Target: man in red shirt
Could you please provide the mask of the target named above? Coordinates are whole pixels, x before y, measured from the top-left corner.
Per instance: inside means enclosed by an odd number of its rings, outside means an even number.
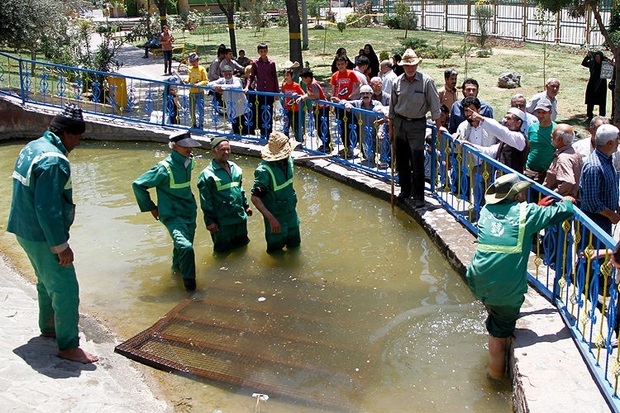
[[[246,84],[246,92],[254,83],[256,92],[264,92],[279,93],[279,83],[275,63],[268,58],[268,47],[266,43],[260,43],[257,47],[259,57],[253,61],[251,71]],[[256,121],[254,127],[261,130],[261,139],[268,139],[272,131],[273,111],[273,107],[275,96],[255,95],[255,99],[249,98],[253,105],[252,109]]]
[[[330,81],[332,88],[332,102],[344,104],[354,92],[358,91],[360,86],[358,78],[352,71],[347,69],[347,61],[346,57],[341,55],[336,60],[336,66],[339,70],[333,74]],[[351,127],[351,115],[347,118],[346,112],[343,107],[336,107],[337,128],[338,133],[344,144],[344,152],[345,158],[353,158],[353,153],[354,145],[349,143],[349,131]]]

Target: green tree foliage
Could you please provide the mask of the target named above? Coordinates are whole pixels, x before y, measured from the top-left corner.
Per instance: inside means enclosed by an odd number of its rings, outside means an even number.
[[[71,42],[71,38],[74,31],[71,24],[70,12],[79,8],[81,2],[73,1],[47,0],[1,0],[0,6],[0,44],[15,49],[29,49],[33,55],[42,51],[51,61],[57,61],[59,55],[65,54],[61,51]]]
[[[414,30],[417,28],[418,18],[413,11],[410,6],[403,1],[394,4],[394,8],[398,21],[398,28],[405,30],[405,38],[407,38],[408,32],[410,30]]]
[[[319,20],[320,14],[320,9],[323,8],[327,8],[329,4],[327,0],[308,0],[307,3],[308,13],[310,16],[314,16],[317,20]]]
[[[485,49],[486,42],[489,36],[489,27],[494,14],[492,6],[484,0],[479,0],[481,1],[476,2],[475,10],[475,14],[478,25],[480,30],[479,43],[481,49]]]

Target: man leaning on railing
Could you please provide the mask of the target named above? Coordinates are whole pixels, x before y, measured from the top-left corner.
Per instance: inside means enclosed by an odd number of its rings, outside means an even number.
[[[598,127],[595,138],[596,149],[589,155],[584,164],[579,185],[579,191],[581,199],[581,210],[607,234],[612,235],[612,225],[620,222],[619,205],[619,179],[618,174],[614,168],[612,156],[618,150],[619,129],[613,125],[605,124]],[[588,245],[588,231],[582,238],[582,242]]]
[[[482,301],[488,312],[486,327],[489,334],[489,354],[490,358],[488,376],[493,379],[501,379],[505,374],[507,340],[513,334],[527,288],[527,268],[532,236],[544,228],[561,222],[573,216],[573,197],[565,197],[562,202],[548,206],[539,206],[533,203],[526,203],[526,190],[531,185],[531,181],[522,181],[517,174],[511,173],[499,177],[487,190],[485,196],[486,205],[482,209],[478,223],[478,246],[466,274],[469,286],[475,296]]]

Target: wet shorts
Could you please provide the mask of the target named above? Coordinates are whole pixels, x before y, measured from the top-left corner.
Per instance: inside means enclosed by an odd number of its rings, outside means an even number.
[[[486,308],[488,312],[488,316],[486,322],[486,326],[487,330],[492,337],[501,338],[506,338],[511,336],[514,332],[516,324],[520,311],[520,306],[491,306],[487,305]]]

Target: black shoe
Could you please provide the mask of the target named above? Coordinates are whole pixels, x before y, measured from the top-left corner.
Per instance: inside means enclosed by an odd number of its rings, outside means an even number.
[[[423,208],[425,205],[425,201],[423,200],[415,200],[414,203],[415,208]]]
[[[405,200],[411,197],[411,195],[406,193],[401,192],[397,197],[397,199],[401,200]]]
[[[196,281],[194,278],[190,279],[185,279],[184,277],[183,282],[184,286],[186,291],[194,291],[196,288]]]

